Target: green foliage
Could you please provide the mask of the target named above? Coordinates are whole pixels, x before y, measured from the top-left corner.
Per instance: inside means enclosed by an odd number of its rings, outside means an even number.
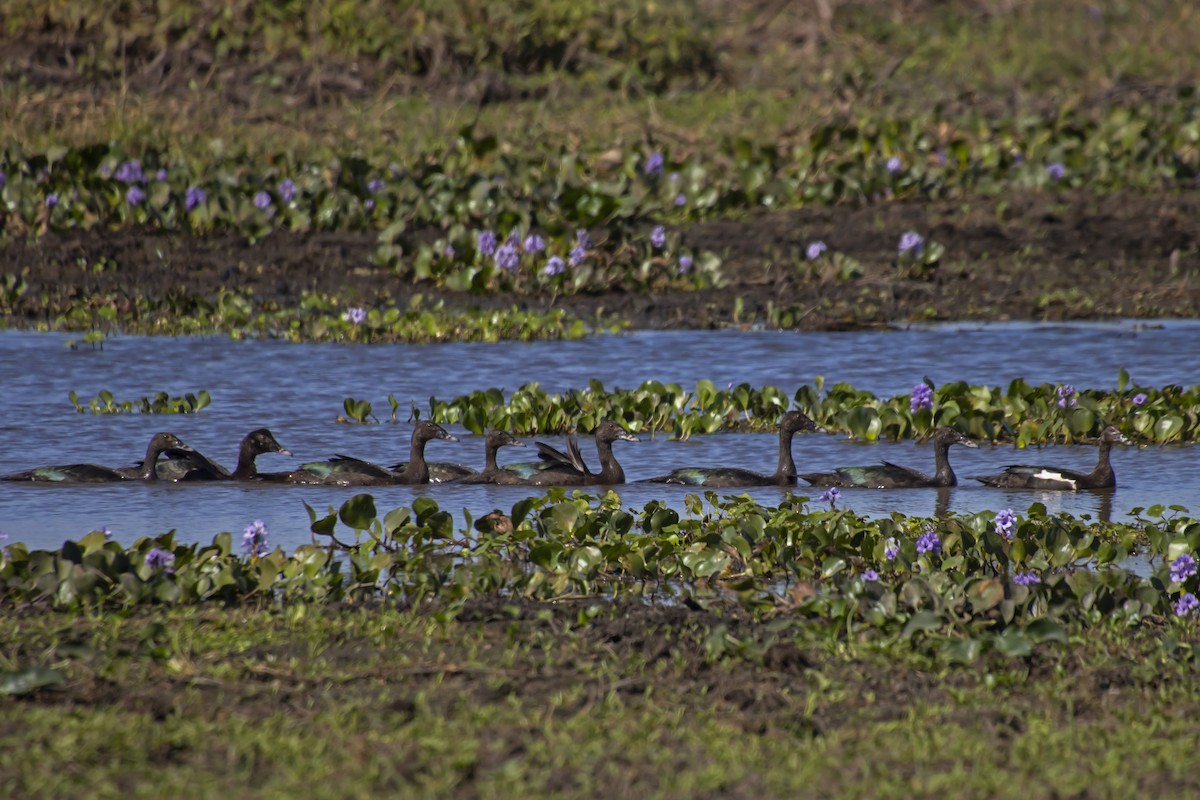
[[[95,397],[85,403],[81,401],[75,391],[69,392],[69,399],[78,413],[107,414],[115,414],[139,412],[145,414],[184,414],[197,413],[211,404],[211,394],[206,390],[177,397],[170,396],[165,392],[158,392],[152,397],[143,397],[135,401],[131,400],[117,401],[109,390],[101,390]]]
[[[1079,390],[1074,397],[1075,406],[1058,407],[1057,385],[1030,385],[1018,378],[1003,389],[956,382],[933,388],[933,409],[911,410],[909,394],[883,398],[841,382],[825,388],[823,379],[797,389],[791,396],[782,387],[741,385],[719,389],[709,380],[701,380],[691,392],[676,384],[647,381],[635,389],[606,389],[600,381],[590,381],[588,387],[551,395],[536,383],[523,385],[507,397],[495,387],[446,400],[430,398],[430,418],[440,423],[459,423],[476,434],[497,427],[519,434],[592,430],[600,419],[620,420],[628,430],[665,430],[680,438],[725,429],[772,430],[783,412],[794,404],[824,428],[871,441],[881,438],[897,440],[930,434],[936,426],[949,425],[981,441],[1010,441],[1021,447],[1055,441],[1072,442],[1098,435],[1106,424],[1116,425],[1136,440],[1165,444],[1200,441],[1200,386],[1187,389],[1174,384],[1156,389],[1131,384],[1123,371],[1119,390]]]

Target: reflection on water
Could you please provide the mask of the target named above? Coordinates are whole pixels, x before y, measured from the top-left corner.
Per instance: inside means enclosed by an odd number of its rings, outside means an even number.
[[[408,424],[342,425],[333,423],[345,397],[369,399],[380,413],[389,392],[425,407],[431,395],[443,398],[490,386],[512,389],[534,379],[551,391],[582,386],[591,378],[626,388],[650,378],[692,386],[698,379],[778,385],[790,391],[820,375],[884,395],[905,393],[926,374],[937,383],[958,380],[1000,386],[1015,378],[1111,388],[1122,365],[1143,385],[1195,383],[1176,354],[1198,351],[1200,323],[1169,322],[1150,330],[1132,324],[957,326],[886,332],[826,333],[650,332],[564,343],[397,346],[297,345],[271,341],[234,342],[224,338],[112,338],[101,351],[66,349],[64,335],[0,331],[0,376],[5,412],[0,435],[0,474],[43,464],[86,462],[119,465],[138,460],[154,431],[168,429],[216,460],[232,467],[240,437],[253,428],[267,425],[296,457],[262,456],[261,469],[281,470],[340,451],[387,464],[407,456]],[[105,526],[123,541],[176,528],[179,538],[208,540],[217,530],[239,531],[256,518],[266,521],[274,542],[290,548],[309,539],[303,501],[321,510],[356,493],[348,489],[267,485],[142,485],[44,486],[0,483],[0,532],[43,548]],[[944,490],[844,490],[841,504],[873,517],[897,512],[925,516],[1045,505],[1049,511],[1123,520],[1132,507],[1177,503],[1200,510],[1200,469],[1191,447],[1113,449],[1119,488],[1111,493],[1061,493],[987,489],[967,479],[1018,461],[1089,470],[1095,463],[1094,447],[1056,447],[1028,452],[986,447],[950,451],[961,486]],[[776,466],[777,438],[767,434],[717,434],[682,442],[644,435],[640,443],[618,443],[616,451],[631,482],[688,465],[739,466],[769,472]],[[932,446],[910,442],[867,444],[832,435],[798,436],[794,450],[801,472],[886,460],[932,472]],[[76,414],[66,397],[72,389],[88,399],[103,388],[126,400],[163,391],[176,395],[208,388],[214,404],[196,416]],[[529,495],[527,487],[447,486],[374,488],[380,510],[408,504],[425,493],[449,510],[480,515]],[[638,510],[651,499],[665,499],[681,507],[688,488],[630,483],[619,490],[624,505]],[[431,444],[430,458],[480,465],[483,438],[466,435],[460,443]],[[760,502],[776,504],[784,490],[766,487],[746,491]],[[584,441],[583,455],[595,464],[594,448]],[[560,447],[561,437],[541,437]]]

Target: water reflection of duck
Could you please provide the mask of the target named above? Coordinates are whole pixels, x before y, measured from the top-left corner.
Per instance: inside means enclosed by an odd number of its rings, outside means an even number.
[[[169,450],[191,452],[192,448],[184,443],[170,432],[160,432],[153,436],[147,448],[145,457],[138,466],[114,468],[92,464],[76,464],[38,467],[33,469],[0,477],[0,480],[48,482],[112,482],[126,480],[154,480],[158,478],[155,468],[158,457]]]
[[[910,468],[883,461],[878,465],[840,468],[830,473],[803,474],[799,476],[814,486],[826,487],[901,488],[946,487],[957,485],[957,479],[949,463],[948,453],[950,446],[958,444],[975,449],[977,445],[949,426],[940,426],[933,433],[935,464],[935,474],[930,476]]]
[[[744,469],[728,467],[693,467],[677,469],[666,475],[646,479],[642,482],[677,484],[694,486],[717,487],[766,486],[768,485],[793,486],[798,481],[792,453],[792,442],[795,433],[803,431],[823,431],[802,411],[794,410],[784,414],[780,421],[778,462],[776,471],[769,475]]]
[[[1000,474],[974,478],[990,487],[1053,490],[1110,489],[1116,486],[1115,474],[1110,463],[1111,448],[1114,443],[1125,444],[1133,443],[1115,426],[1109,425],[1103,429],[1100,438],[1097,465],[1090,473],[1054,467],[1029,465],[1010,465]]]
[[[435,439],[459,441],[437,424],[427,420],[417,424],[412,435],[409,459],[403,472],[395,473],[381,466],[353,457],[341,455],[326,461],[306,463],[293,472],[264,474],[260,476],[265,480],[314,485],[366,486],[401,484],[420,484],[429,482],[429,469],[424,457],[425,445]]]
[[[604,485],[621,484],[625,482],[624,472],[613,453],[612,445],[616,440],[638,442],[638,437],[628,433],[615,422],[604,420],[595,429],[594,436],[600,467],[600,473],[593,473],[584,463],[574,434],[568,437],[566,454],[542,442],[535,442],[542,462],[509,465],[498,472],[496,482],[543,486]]]
[[[290,456],[291,452],[281,446],[268,428],[261,428],[252,431],[244,437],[240,444],[237,465],[232,473],[222,466],[194,450],[185,451],[172,449],[166,452],[166,457],[157,463],[156,472],[159,479],[173,481],[224,480],[249,481],[258,478],[256,459],[259,454],[272,453]]]
[[[482,473],[460,464],[444,462],[427,462],[431,483],[437,483],[453,481],[473,484],[496,482],[492,480],[500,471],[497,465],[497,455],[500,448],[506,446],[526,447],[525,443],[505,431],[496,429],[489,432],[485,440],[485,463]],[[400,462],[391,468],[393,472],[405,472],[408,462]]]

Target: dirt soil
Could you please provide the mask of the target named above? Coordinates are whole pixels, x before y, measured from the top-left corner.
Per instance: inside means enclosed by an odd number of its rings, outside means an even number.
[[[695,224],[681,231],[687,247],[721,254],[726,286],[706,291],[633,293],[615,290],[554,299],[553,305],[581,316],[627,319],[634,328],[691,328],[769,322],[768,308],[791,312],[783,326],[814,330],[880,326],[908,320],[1011,319],[1024,320],[1200,316],[1200,190],[1180,193],[1093,195],[1075,190],[931,203],[897,203],[767,212]],[[93,230],[12,242],[0,251],[0,273],[24,273],[28,288],[14,310],[31,320],[62,312],[80,298],[101,294],[153,299],[213,298],[221,288],[251,294],[261,303],[291,305],[306,291],[331,293],[350,303],[403,306],[412,294],[445,301],[450,307],[491,306],[548,307],[551,299],[514,295],[474,296],[415,284],[369,262],[377,235],[371,231],[303,234],[278,233],[252,244],[238,237]],[[941,262],[931,275],[912,278],[895,265],[896,243],[904,231],[917,230],[946,248]],[[813,268],[804,257],[805,246],[817,239],[863,264],[863,276],[840,281],[830,268]],[[109,263],[111,268],[98,272],[80,266]]]

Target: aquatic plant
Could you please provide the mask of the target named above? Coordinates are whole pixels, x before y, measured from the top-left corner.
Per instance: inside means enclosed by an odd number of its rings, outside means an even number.
[[[170,396],[165,392],[158,392],[152,397],[143,397],[137,400],[118,401],[109,390],[101,390],[95,397],[85,403],[80,401],[77,392],[71,391],[68,396],[77,413],[108,414],[135,413],[152,414],[184,414],[197,413],[212,403],[211,393],[205,390],[176,397]]]

